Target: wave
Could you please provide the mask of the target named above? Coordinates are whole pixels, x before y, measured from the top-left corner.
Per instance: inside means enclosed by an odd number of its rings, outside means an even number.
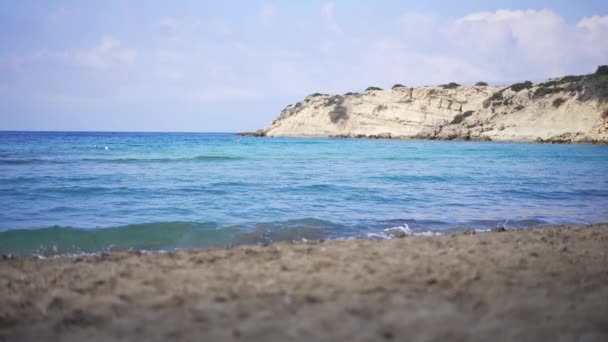
[[[523,198],[527,198],[543,200],[568,200],[579,197],[595,197],[604,198],[608,195],[608,191],[601,189],[574,189],[570,191],[553,191],[541,189],[510,189],[503,192],[509,195]]]
[[[39,158],[17,159],[0,159],[0,165],[20,165],[43,164],[60,164],[84,162],[105,163],[130,164],[151,163],[164,163],[187,162],[218,162],[242,160],[245,157],[234,156],[212,155],[200,155],[193,157],[171,158],[92,158],[70,159],[43,159]]]
[[[67,162],[69,162],[64,160],[48,159],[33,158],[30,158],[26,159],[0,159],[0,165],[21,165],[42,164],[62,164]]]
[[[383,176],[375,176],[369,178],[385,181],[405,183],[426,182],[447,182],[453,180],[448,177],[431,175],[387,175]]]
[[[0,253],[23,256],[30,255],[49,255],[128,250],[150,250],[203,249],[207,248],[248,244],[264,244],[285,241],[295,241],[304,239],[317,240],[335,236],[342,226],[331,222],[310,218],[304,219],[220,227],[216,222],[166,222],[135,224],[103,228],[88,229],[62,226],[56,226],[34,229],[17,229],[0,232]]]
[[[526,228],[545,226],[548,222],[536,219],[514,220],[475,220],[464,223],[423,220],[391,220],[352,226],[314,218],[293,219],[295,220],[248,223],[238,225],[222,226],[215,222],[204,222],[186,221],[133,224],[103,228],[81,228],[62,226],[55,226],[33,229],[16,229],[0,232],[0,253],[22,256],[33,255],[58,255],[135,250],[158,251],[169,251],[181,249],[204,249],[218,247],[258,244],[266,244],[284,241],[319,240],[351,238],[389,239],[407,236],[434,236],[452,232],[456,233],[473,229],[480,232],[489,230],[496,227],[513,228]]]
[[[500,227],[509,228],[507,227],[520,228],[527,228],[538,227],[549,224],[550,222],[535,218],[530,218],[528,219],[515,219],[485,220],[474,220],[470,221],[465,224],[461,224],[461,226],[466,226],[474,228],[484,229]],[[567,221],[562,223],[568,223]]]
[[[404,224],[400,226],[386,228],[379,232],[372,232],[367,234],[367,237],[371,238],[380,239],[388,239],[399,238],[407,236],[436,236],[441,235],[441,233],[433,231],[428,230],[424,231],[415,231],[410,228],[408,224]]]
[[[125,164],[136,163],[163,163],[186,162],[209,162],[232,161],[245,159],[243,157],[233,156],[209,155],[201,155],[193,157],[173,158],[84,158],[80,160],[88,162],[111,163]]]

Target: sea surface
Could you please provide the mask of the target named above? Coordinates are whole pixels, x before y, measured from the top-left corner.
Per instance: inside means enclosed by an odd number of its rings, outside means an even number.
[[[528,227],[566,223],[608,222],[608,147],[588,145],[547,145],[519,143],[278,138],[239,137],[233,134],[171,133],[0,132],[0,253],[47,255],[133,249],[166,250],[228,246],[250,243],[268,243],[283,240],[384,237],[386,228],[401,227],[417,233],[438,233],[466,228],[477,229]]]

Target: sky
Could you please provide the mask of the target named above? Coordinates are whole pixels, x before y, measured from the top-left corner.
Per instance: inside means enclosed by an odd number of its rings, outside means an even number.
[[[450,82],[470,84],[480,80],[502,85],[524,80],[537,81],[562,75],[592,73],[598,65],[608,64],[608,0],[466,1],[347,0],[323,1],[137,1],[133,0],[49,1],[14,0],[0,2],[0,130],[150,131],[227,132],[249,131],[264,127],[277,116],[284,107],[314,92],[337,94],[362,90],[369,86],[389,87],[396,83],[412,86],[434,85]]]

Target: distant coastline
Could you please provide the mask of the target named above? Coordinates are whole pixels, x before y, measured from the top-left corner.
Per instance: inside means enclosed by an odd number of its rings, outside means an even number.
[[[287,106],[269,126],[254,132],[239,133],[246,136],[336,137],[345,138],[459,140],[488,141],[516,141],[546,143],[577,143],[608,144],[608,66],[600,66],[593,74],[555,78],[542,83],[523,82],[504,87],[488,86],[484,81],[472,86],[462,86],[454,82],[434,87],[424,87],[412,88],[397,84],[387,91],[377,87],[369,87],[362,93],[347,93],[343,95],[331,95],[316,93],[308,96],[301,102]]]

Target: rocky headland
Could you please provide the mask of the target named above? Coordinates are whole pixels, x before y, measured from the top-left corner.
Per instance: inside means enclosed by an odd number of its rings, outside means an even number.
[[[473,86],[463,86],[453,83],[432,87],[419,87],[413,88],[397,84],[386,90],[370,86],[362,93],[348,93],[343,95],[311,94],[301,102],[287,106],[267,128],[243,135],[264,136],[335,137],[397,139],[466,140],[489,141],[530,141],[548,143],[608,143],[608,66],[600,66],[594,74],[556,78],[540,83],[524,82],[506,86],[489,86],[482,81]]]

